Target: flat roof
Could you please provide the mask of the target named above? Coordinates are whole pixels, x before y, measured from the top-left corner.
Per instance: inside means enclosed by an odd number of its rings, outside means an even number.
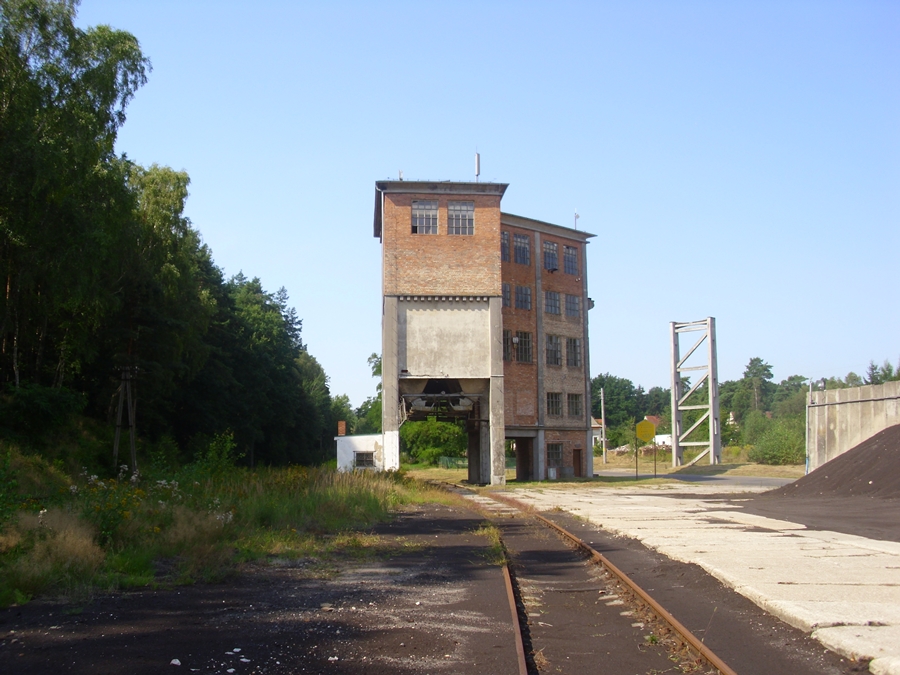
[[[512,214],[501,212],[501,225],[506,225],[541,232],[541,233],[585,241],[596,236],[588,232]]]

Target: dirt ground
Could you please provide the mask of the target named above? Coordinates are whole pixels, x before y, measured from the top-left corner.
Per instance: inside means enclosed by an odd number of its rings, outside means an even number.
[[[0,672],[43,675],[184,672],[221,673],[333,673],[374,675],[452,672],[516,673],[517,665],[508,601],[500,567],[495,562],[489,539],[477,533],[483,519],[468,510],[430,504],[406,511],[378,530],[385,540],[396,544],[390,557],[340,564],[326,571],[305,561],[279,561],[247,567],[226,582],[97,597],[85,604],[39,601],[0,611]]]

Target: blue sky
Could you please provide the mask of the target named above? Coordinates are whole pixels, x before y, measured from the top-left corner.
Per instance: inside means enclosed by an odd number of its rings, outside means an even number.
[[[900,311],[897,306],[900,239],[900,2],[685,1],[573,2],[281,2],[82,0],[79,25],[107,24],[136,34],[154,69],[132,103],[117,148],[142,165],[164,164],[191,174],[188,214],[228,276],[242,271],[273,291],[284,285],[303,320],[303,339],[331,378],[332,394],[347,393],[355,406],[375,391],[365,358],[380,350],[380,248],[372,233],[374,180],[391,178],[472,180],[476,147],[481,154],[482,180],[510,183],[502,204],[507,212],[570,226],[577,207],[580,228],[596,234],[589,247],[591,374],[609,372],[648,387],[669,384],[669,322],[717,318],[720,380],[737,379],[752,356],[772,364],[776,381],[796,373],[813,378],[864,371],[869,361],[900,360]]]

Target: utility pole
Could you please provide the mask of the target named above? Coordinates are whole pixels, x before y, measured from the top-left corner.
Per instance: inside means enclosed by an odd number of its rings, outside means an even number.
[[[131,468],[133,473],[137,471],[136,452],[135,406],[132,397],[132,366],[122,366],[121,371],[121,381],[118,393],[119,398],[118,402],[116,427],[114,441],[114,467],[118,472],[118,456],[123,414],[123,404],[127,402],[128,412],[128,422],[130,438]]]
[[[605,406],[604,389],[601,387],[600,395],[601,399],[601,435],[602,451],[603,463],[607,464],[607,426],[605,412]]]

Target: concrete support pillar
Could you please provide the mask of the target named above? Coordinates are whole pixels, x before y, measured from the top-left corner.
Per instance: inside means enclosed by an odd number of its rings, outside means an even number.
[[[543,429],[539,429],[534,444],[533,452],[534,456],[534,470],[535,480],[541,481],[547,479],[546,462],[545,433]]]
[[[489,303],[490,323],[490,361],[489,414],[490,423],[487,445],[490,449],[490,460],[489,475],[491,485],[502,485],[506,484],[505,455],[505,428],[503,362],[502,319],[502,297],[490,297]]]
[[[490,444],[491,438],[491,424],[480,424],[479,444],[480,442],[480,460],[479,465],[481,478],[479,482],[487,484],[492,482],[492,474],[491,470],[492,462],[492,449]]]
[[[481,452],[482,436],[479,428],[474,431],[469,431],[467,439],[468,475],[468,481],[472,484],[478,484],[485,482],[482,477],[482,469]]]
[[[383,296],[382,349],[382,430],[384,438],[384,470],[398,470],[400,465],[399,427],[400,423],[399,400],[398,331],[398,298],[394,296]]]

